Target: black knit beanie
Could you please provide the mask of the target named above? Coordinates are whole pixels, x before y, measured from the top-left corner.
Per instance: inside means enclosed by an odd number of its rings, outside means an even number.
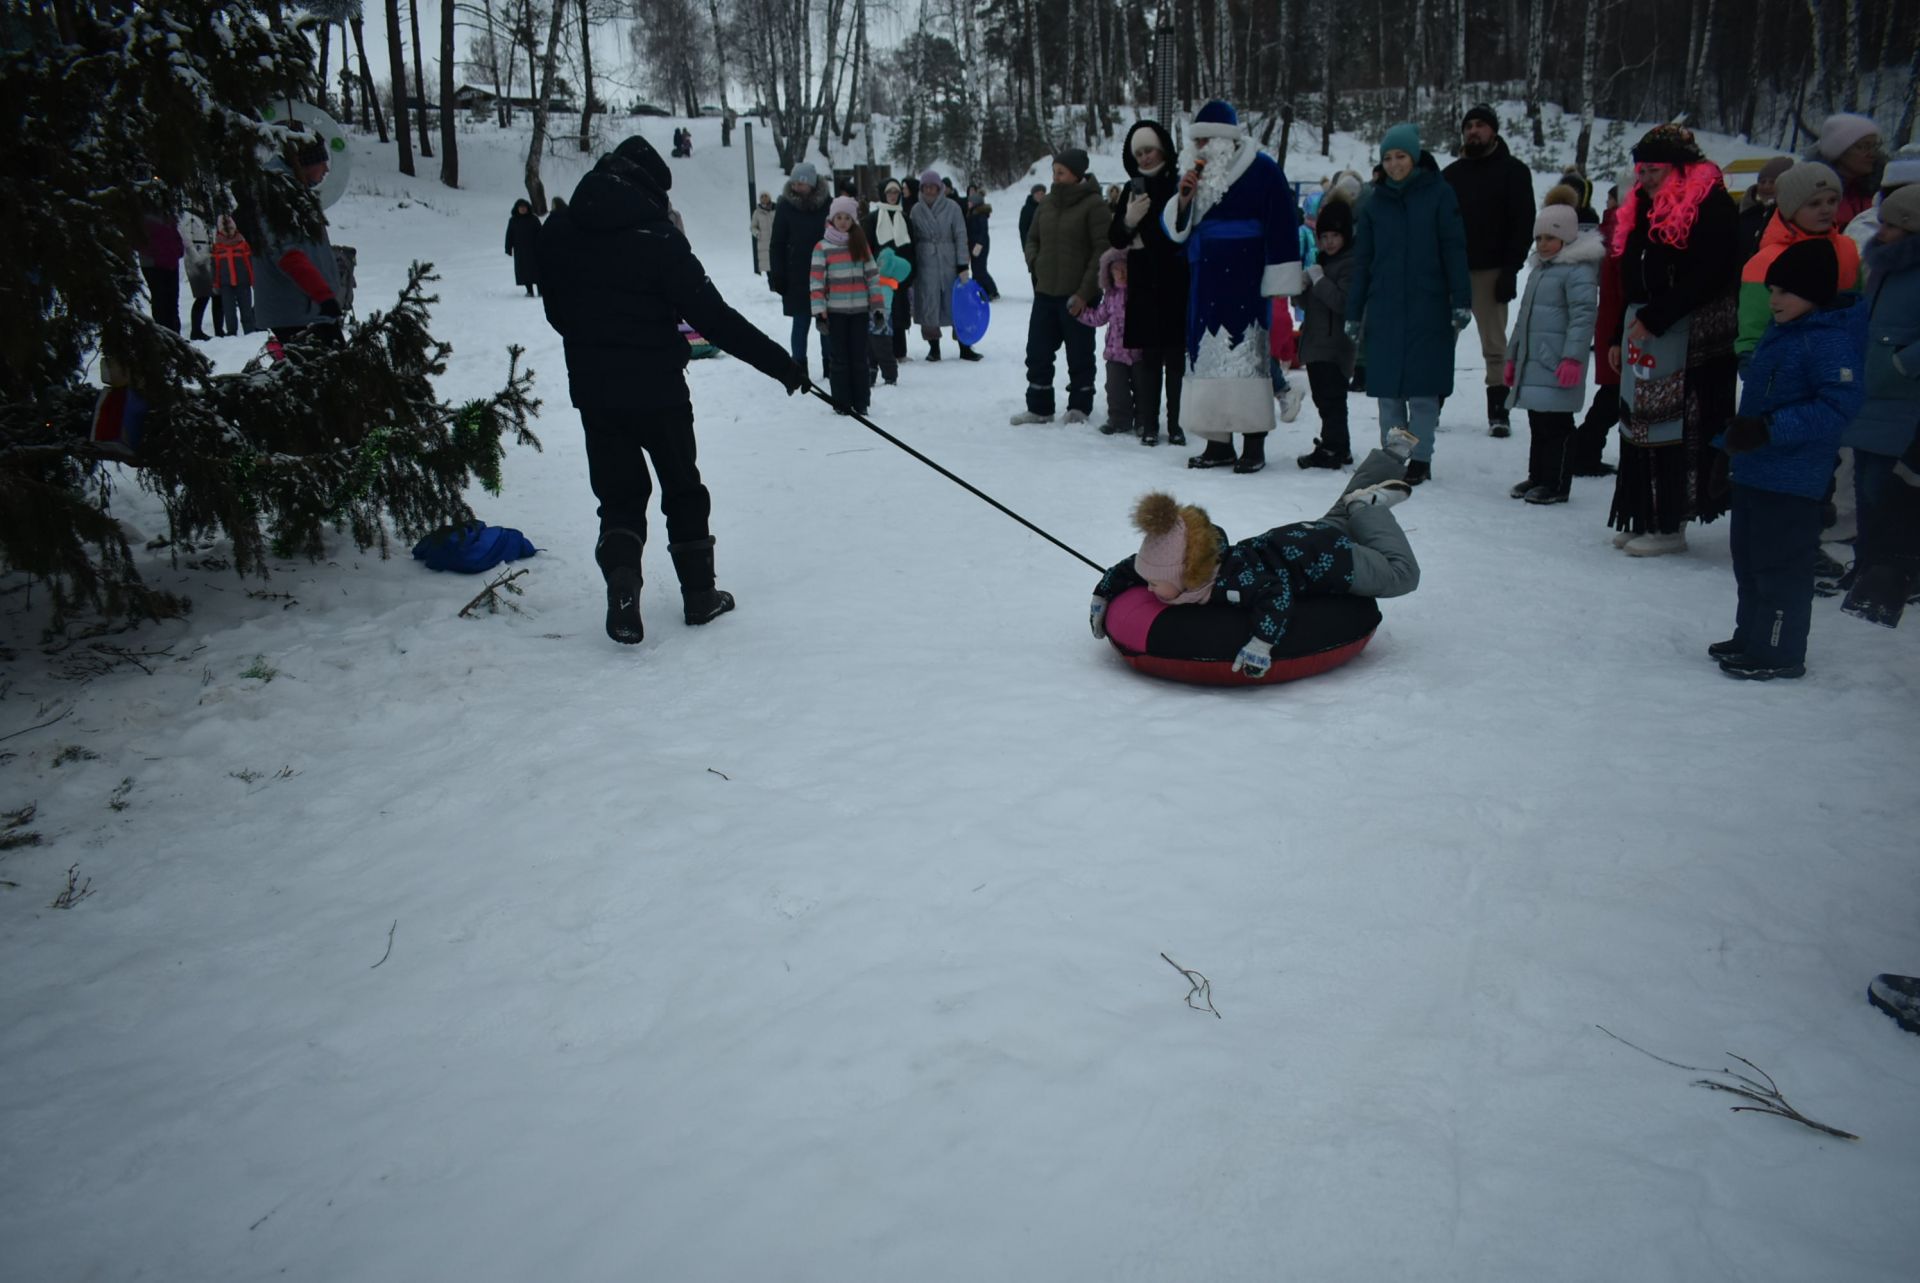
[[[644,181],[662,194],[670,191],[672,184],[672,173],[670,168],[646,139],[638,134],[627,138],[617,146],[613,154],[636,167]]]
[[[1830,305],[1838,294],[1839,265],[1838,256],[1831,241],[1822,237],[1798,241],[1783,251],[1768,268],[1764,283],[1805,299],[1819,307]]]

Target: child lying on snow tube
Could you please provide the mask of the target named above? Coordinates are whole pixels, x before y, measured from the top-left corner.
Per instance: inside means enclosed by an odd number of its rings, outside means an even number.
[[[1309,622],[1295,617],[1315,611],[1311,600],[1321,596],[1394,597],[1414,591],[1420,571],[1405,535],[1389,509],[1412,493],[1402,476],[1415,438],[1396,428],[1385,450],[1375,450],[1355,471],[1340,497],[1322,520],[1286,524],[1233,545],[1198,506],[1179,506],[1169,495],[1154,493],[1140,499],[1133,520],[1145,537],[1139,553],[1109,570],[1094,591],[1089,620],[1095,638],[1106,638],[1109,606],[1127,590],[1146,589],[1162,605],[1230,607],[1249,631],[1230,664],[1212,680],[1227,681],[1233,673],[1249,681],[1307,675],[1284,664],[1276,671],[1276,646],[1287,661],[1296,634],[1309,632]],[[1359,652],[1378,615],[1344,605],[1335,612],[1353,624],[1355,635],[1345,638],[1343,659]],[[1124,608],[1115,615],[1116,627],[1124,613],[1132,637],[1114,639],[1122,651],[1144,649],[1144,632],[1141,611]],[[1324,628],[1307,650],[1318,658],[1328,651]],[[1149,666],[1151,670],[1203,680],[1205,675]],[[1322,661],[1309,671],[1332,666]]]

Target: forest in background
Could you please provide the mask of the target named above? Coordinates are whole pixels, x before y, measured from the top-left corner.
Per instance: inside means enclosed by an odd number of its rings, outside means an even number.
[[[1859,110],[1879,120],[1891,150],[1913,141],[1920,94],[1920,19],[1911,0],[1167,0],[773,0],[440,0],[442,60],[456,59],[447,26],[461,27],[456,68],[437,62],[443,98],[458,77],[500,97],[495,118],[509,124],[516,108],[536,115],[535,152],[551,138],[545,119],[556,85],[566,87],[567,137],[589,151],[614,117],[643,104],[686,116],[713,109],[761,119],[786,167],[814,148],[869,163],[912,165],[940,156],[993,183],[1006,182],[1056,146],[1111,139],[1141,112],[1170,99],[1177,112],[1214,96],[1233,101],[1270,145],[1326,150],[1335,130],[1370,136],[1402,118],[1417,121],[1428,139],[1451,139],[1464,106],[1483,99],[1523,103],[1530,123],[1508,141],[1536,165],[1571,163],[1596,172],[1617,163],[1631,139],[1603,138],[1600,121],[1678,120],[1790,152],[1803,150],[1827,113]],[[336,40],[341,66],[327,81],[385,137],[380,101],[394,102],[394,84],[424,84],[416,0],[385,0],[390,59],[384,80],[344,57],[360,21],[358,0],[321,0],[315,41]],[[414,91],[420,150],[431,147],[426,94]],[[1161,23],[1173,53],[1169,84],[1155,66]],[[537,185],[537,155],[529,155],[529,191]],[[411,145],[397,139],[407,169]]]

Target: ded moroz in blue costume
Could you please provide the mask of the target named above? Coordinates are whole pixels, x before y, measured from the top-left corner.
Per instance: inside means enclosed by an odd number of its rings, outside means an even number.
[[[1206,451],[1189,462],[1200,467],[1234,465],[1237,471],[1257,471],[1264,463],[1264,434],[1274,428],[1268,325],[1272,298],[1297,296],[1303,286],[1297,214],[1292,190],[1280,166],[1243,133],[1233,107],[1219,99],[1207,103],[1191,122],[1181,171],[1199,170],[1191,202],[1183,207],[1177,199],[1167,202],[1162,221],[1170,240],[1185,246],[1190,269],[1187,329],[1187,371],[1182,410],[1185,426],[1207,440]],[[1235,465],[1231,439],[1235,433],[1246,437],[1241,461]]]

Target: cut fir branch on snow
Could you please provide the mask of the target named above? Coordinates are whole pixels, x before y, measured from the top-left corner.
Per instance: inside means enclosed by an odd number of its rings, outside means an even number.
[[[1732,1112],[1759,1112],[1787,1118],[1811,1129],[1840,1139],[1859,1140],[1859,1136],[1808,1118],[1788,1103],[1773,1078],[1748,1059],[1731,1052],[1725,1053],[1760,1076],[1764,1083],[1729,1068],[1714,1070],[1679,1063],[1651,1052],[1597,1024],[1600,1031],[1638,1052],[1664,1064],[1693,1073],[1716,1074],[1720,1077],[1696,1079],[1692,1085],[1706,1089],[1735,1095],[1754,1103],[1729,1107]]]
[[[29,0],[10,9],[11,48],[0,54],[0,105],[14,125],[0,187],[5,207],[26,210],[0,263],[0,566],[47,585],[55,636],[77,611],[130,620],[181,615],[191,603],[143,585],[110,503],[124,454],[88,441],[96,392],[86,377],[95,355],[112,360],[149,407],[135,477],[164,500],[176,543],[190,536],[229,538],[236,572],[265,576],[269,554],[321,556],[329,529],[388,555],[391,532],[407,538],[472,517],[462,495],[470,481],[498,490],[505,432],[538,449],[527,422],[539,409],[515,348],[501,392],[455,407],[432,393],[450,350],[427,330],[430,270],[416,263],[394,308],[349,328],[343,347],[219,378],[189,342],[155,324],[141,303],[137,256],[149,217],[170,224],[189,211],[312,231],[322,219],[312,195],[262,162],[287,135],[263,122],[269,103],[310,94],[312,48],[270,0],[162,0],[120,11]]]

